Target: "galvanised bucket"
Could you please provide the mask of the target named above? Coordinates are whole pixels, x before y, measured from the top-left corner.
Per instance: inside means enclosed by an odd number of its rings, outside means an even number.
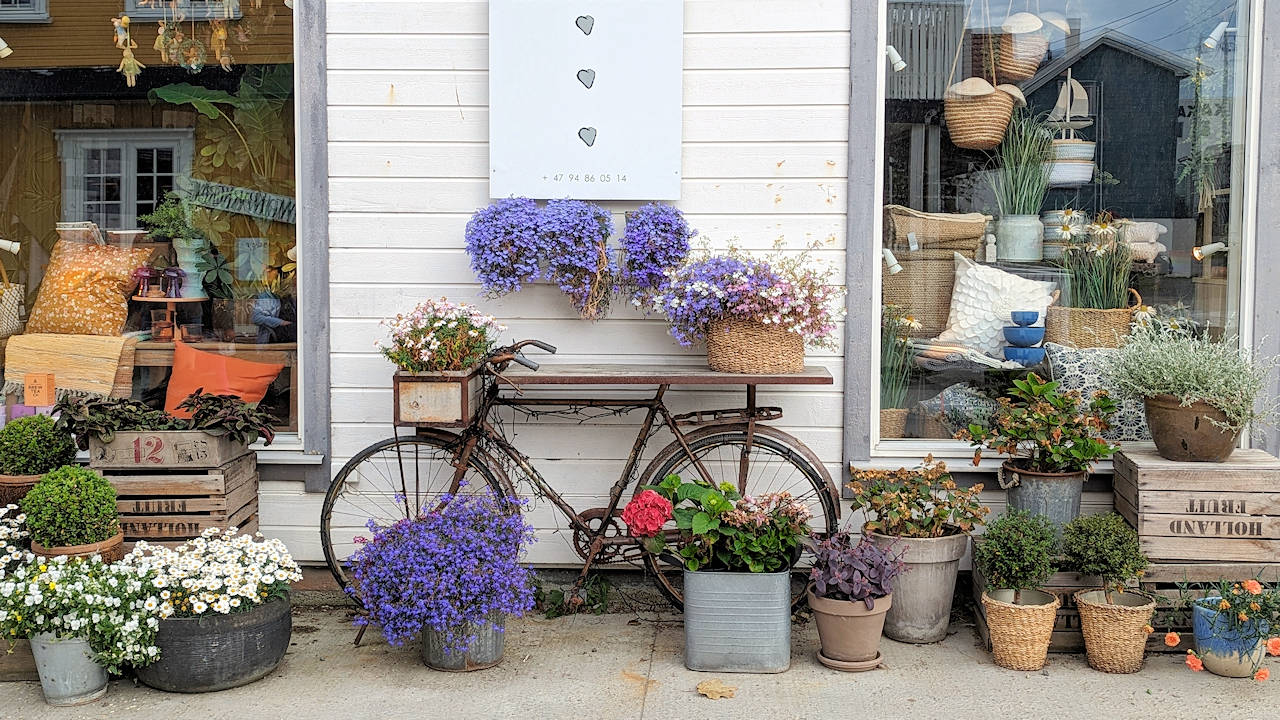
[[[1080,515],[1083,485],[1087,478],[1087,473],[1043,473],[1024,470],[1015,467],[1006,461],[1002,467],[1001,486],[1006,489],[1009,510],[1021,510],[1046,516],[1053,525],[1057,536],[1061,537],[1063,527]]]
[[[30,645],[46,702],[55,706],[73,706],[91,702],[105,695],[107,691],[108,677],[106,670],[95,662],[87,640],[80,638],[57,639],[52,633],[40,633],[30,638]]]
[[[691,670],[720,672],[777,673],[788,669],[790,662],[791,628],[791,572],[763,573],[708,571],[691,572],[686,570],[684,576],[685,665]]]
[[[498,664],[502,659],[504,651],[504,637],[505,615],[500,615],[492,619],[492,624],[480,625],[472,623],[465,633],[476,637],[464,652],[446,652],[444,634],[430,629],[424,630],[422,634],[422,654],[425,664],[434,669],[455,672],[462,672],[489,668]]]

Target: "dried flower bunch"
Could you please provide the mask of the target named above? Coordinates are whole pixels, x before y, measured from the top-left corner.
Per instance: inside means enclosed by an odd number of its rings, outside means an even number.
[[[1094,462],[1111,456],[1116,448],[1101,437],[1108,426],[1108,420],[1115,411],[1116,404],[1105,391],[1096,392],[1087,403],[1078,391],[1058,392],[1059,383],[1043,380],[1033,372],[1024,379],[1015,380],[1006,397],[1000,397],[993,425],[987,429],[975,424],[956,433],[955,438],[969,441],[976,447],[973,460],[975,467],[980,461],[985,447],[1007,455],[1018,468],[1035,472],[1050,473],[1069,473],[1089,470]]]
[[[489,627],[503,615],[522,615],[534,607],[533,571],[519,563],[524,547],[533,541],[533,529],[510,502],[488,493],[442,496],[432,511],[382,528],[370,521],[371,538],[355,538],[360,545],[352,559],[354,583],[347,591],[358,596],[369,614],[355,618],[355,625],[377,625],[391,645],[401,645],[428,629],[444,634],[448,652],[464,652],[475,639],[473,626]]]
[[[1205,597],[1190,601],[1214,613],[1209,625],[1214,637],[1227,639],[1243,648],[1255,648],[1259,642],[1265,644],[1265,652],[1254,656],[1253,678],[1261,682],[1270,678],[1270,669],[1261,666],[1266,655],[1280,656],[1280,637],[1273,636],[1274,631],[1280,630],[1280,588],[1253,579],[1242,582],[1220,581],[1205,593]],[[1190,669],[1197,672],[1204,669],[1203,661],[1194,650],[1188,650],[1185,662]],[[1181,637],[1177,632],[1168,632],[1163,640],[1168,647],[1175,647],[1181,643]]]
[[[643,306],[646,295],[660,287],[665,278],[666,271],[681,264],[690,251],[690,242],[697,232],[689,226],[681,212],[672,206],[658,203],[650,203],[626,214],[626,226],[621,240],[622,258],[622,283],[637,306]]]
[[[685,347],[705,337],[712,321],[731,317],[779,325],[802,336],[809,345],[835,347],[836,322],[844,313],[841,301],[844,292],[833,267],[812,257],[810,250],[798,253],[775,252],[766,257],[754,257],[731,246],[725,253],[715,254],[704,248],[682,266],[668,272],[666,280],[652,298],[651,309],[666,316],[671,326],[671,334]]]
[[[411,372],[461,371],[476,366],[495,345],[498,335],[507,329],[498,323],[493,316],[481,313],[476,307],[463,303],[452,303],[442,298],[425,300],[407,314],[399,314],[381,324],[389,329],[390,337],[389,345],[379,341],[376,345],[385,356],[400,369]]]
[[[813,537],[815,558],[810,574],[816,596],[863,603],[868,610],[874,610],[875,600],[892,594],[892,581],[907,568],[900,558],[880,547],[865,537],[842,531],[826,539]]]
[[[159,617],[196,617],[218,614],[225,615],[243,611],[287,596],[290,584],[302,580],[301,571],[283,543],[277,539],[263,539],[262,533],[242,534],[234,526],[226,529],[210,528],[199,537],[172,548],[141,542],[118,564],[151,574],[150,584],[159,596]]]
[[[863,529],[891,536],[917,538],[934,538],[958,532],[969,532],[990,512],[990,508],[981,505],[979,497],[984,485],[978,484],[966,489],[959,488],[947,470],[945,463],[935,460],[930,453],[919,468],[914,469],[900,468],[893,471],[852,469],[853,482],[847,485],[853,496],[853,509],[865,512],[870,517]]]
[[[612,216],[598,205],[576,200],[551,200],[542,211],[537,222],[540,241],[547,254],[547,278],[567,294],[583,319],[596,320],[605,317],[619,270],[614,253],[607,245],[613,230]]]

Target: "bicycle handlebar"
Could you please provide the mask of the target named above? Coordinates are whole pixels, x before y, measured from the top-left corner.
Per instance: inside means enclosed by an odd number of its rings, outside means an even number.
[[[499,348],[489,355],[487,362],[500,368],[510,362],[515,362],[531,370],[538,371],[540,364],[524,356],[519,352],[522,348],[531,345],[552,354],[556,353],[556,347],[542,341],[534,339],[527,339],[515,343],[509,346]]]
[[[536,362],[516,353],[512,358],[513,361],[531,370],[536,371],[539,369],[540,365]]]

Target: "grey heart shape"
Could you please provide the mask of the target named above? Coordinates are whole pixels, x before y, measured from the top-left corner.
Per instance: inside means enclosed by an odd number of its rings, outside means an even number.
[[[597,136],[597,130],[592,127],[585,127],[578,130],[578,135],[583,142],[589,147],[593,146]]]
[[[586,15],[576,17],[575,23],[580,30],[586,35],[590,35],[593,29],[594,23],[595,21],[593,16]]]
[[[592,88],[596,77],[596,72],[592,69],[582,69],[577,72],[577,79],[588,89]]]

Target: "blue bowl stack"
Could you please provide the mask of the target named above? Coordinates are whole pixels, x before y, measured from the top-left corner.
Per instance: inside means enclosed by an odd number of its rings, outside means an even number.
[[[1003,327],[1004,336],[1009,345],[1004,348],[1005,359],[1017,362],[1027,367],[1036,365],[1043,361],[1045,353],[1044,348],[1040,346],[1044,339],[1045,331],[1044,327],[1031,327],[1039,318],[1038,311],[1012,311],[1011,318],[1016,325]]]

